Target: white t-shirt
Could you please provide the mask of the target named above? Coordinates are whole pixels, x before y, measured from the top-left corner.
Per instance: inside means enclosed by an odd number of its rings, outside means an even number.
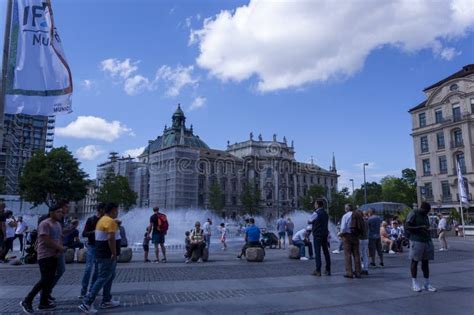
[[[203,226],[204,234],[210,236],[211,234],[211,224],[207,221],[206,221]]]
[[[305,237],[306,229],[302,229],[295,233],[292,239],[294,241],[304,241]]]
[[[10,218],[8,219],[7,219],[5,223],[6,225],[6,234],[7,238],[11,238],[15,236],[15,228],[10,226],[10,223],[15,221],[13,220],[15,219]]]
[[[446,218],[443,217],[442,220],[441,218],[438,224],[438,229],[441,230],[446,230],[446,224],[447,226]]]
[[[24,221],[17,223],[17,227],[15,233],[16,234],[20,235],[21,234],[25,234],[23,233],[27,230],[28,226],[26,222]]]

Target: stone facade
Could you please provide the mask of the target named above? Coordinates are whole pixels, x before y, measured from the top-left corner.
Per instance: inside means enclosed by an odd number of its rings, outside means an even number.
[[[99,165],[97,171],[98,183],[108,168],[113,167],[115,173],[127,177],[132,188],[140,196],[136,206],[143,207],[158,206],[165,209],[192,208],[210,208],[210,187],[214,184],[218,184],[222,193],[224,211],[228,215],[242,213],[242,204],[240,198],[244,184],[248,183],[258,188],[261,192],[260,206],[266,213],[285,212],[300,207],[299,199],[306,194],[311,185],[320,185],[326,188],[326,197],[330,200],[331,192],[337,189],[337,175],[335,160],[328,171],[312,163],[301,163],[296,161],[293,143],[288,144],[286,138],[281,141],[274,135],[272,140],[266,141],[260,136],[256,140],[251,133],[249,140],[232,144],[228,143],[226,150],[211,149],[195,134],[192,127],[186,128],[186,117],[179,106],[172,118],[172,126],[164,128],[163,134],[150,141],[142,154],[138,157],[138,161],[128,158],[122,158],[112,155],[107,162]]]
[[[460,71],[425,89],[426,100],[409,111],[412,116],[412,133],[416,163],[418,203],[425,200],[431,203],[433,207],[446,210],[459,206],[458,183],[456,168],[457,161],[459,162],[466,184],[470,206],[472,206],[472,192],[474,188],[474,162],[473,158],[474,120],[474,65],[467,65]]]

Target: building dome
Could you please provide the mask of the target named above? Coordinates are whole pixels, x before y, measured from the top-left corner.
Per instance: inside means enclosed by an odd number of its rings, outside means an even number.
[[[191,128],[186,128],[185,124],[186,118],[179,104],[178,107],[174,113],[172,117],[172,127],[168,128],[165,127],[165,129],[162,135],[157,137],[155,140],[149,141],[149,144],[145,150],[143,154],[149,154],[170,147],[174,146],[179,145],[185,146],[193,148],[200,148],[209,149],[208,145],[203,141],[196,135],[194,135],[192,125]]]

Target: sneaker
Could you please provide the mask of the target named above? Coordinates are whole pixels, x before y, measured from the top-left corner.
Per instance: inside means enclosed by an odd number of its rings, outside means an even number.
[[[96,308],[95,310],[93,303],[92,305],[88,305],[84,303],[82,303],[78,308],[83,312],[87,314],[96,314],[97,312]]]
[[[391,251],[390,249],[389,254],[397,254],[392,250]]]
[[[29,313],[33,314],[34,312],[34,310],[32,306],[32,303],[29,303],[23,300],[23,301],[20,302],[20,306],[21,306],[24,312],[25,313]]]
[[[161,261],[161,262],[166,263],[167,263],[167,259],[165,258],[164,257]]]
[[[320,277],[321,276],[321,272],[316,270],[314,270],[312,274],[314,276]]]
[[[415,292],[421,292],[422,290],[418,284],[417,283],[413,283],[415,284],[412,284],[412,290]]]
[[[110,302],[103,302],[100,304],[100,308],[103,309],[114,308],[120,306],[120,302],[115,300],[111,300]]]
[[[152,262],[155,263],[159,263],[159,260],[156,260],[156,259]]]
[[[428,291],[431,292],[435,292],[438,290],[430,284],[426,285],[425,286],[424,284],[423,289]]]
[[[361,273],[361,275],[363,275],[368,276],[369,274],[367,270],[363,270]]]
[[[443,248],[439,249],[439,251],[446,251],[444,250],[446,249]]]
[[[301,257],[300,259],[301,261],[305,261],[310,260],[306,257]]]
[[[310,255],[309,260],[314,260],[314,258],[315,257],[311,256]]]
[[[52,297],[54,296],[49,295],[48,300],[53,302],[56,301],[56,298]]]
[[[369,266],[371,268],[376,268],[377,267],[375,263],[370,263]]]
[[[204,262],[203,261],[202,257],[201,259],[200,257],[197,262],[200,263]]]
[[[186,264],[190,263],[190,259],[186,259],[185,261],[185,265]]]
[[[242,259],[242,257],[243,256],[239,255],[235,258],[240,259]]]
[[[143,262],[148,263],[152,262],[148,259]]]
[[[332,253],[335,254],[340,254],[340,252],[337,248],[336,250],[333,250]]]
[[[380,267],[384,268],[382,267],[384,267],[384,263],[380,263]]]
[[[49,303],[45,305],[40,304],[38,307],[39,310],[52,310],[56,309],[56,305],[53,303]]]
[[[326,271],[322,274],[326,276],[331,276],[331,272],[330,271]]]
[[[78,297],[78,299],[83,300],[85,296],[86,295],[80,294]]]

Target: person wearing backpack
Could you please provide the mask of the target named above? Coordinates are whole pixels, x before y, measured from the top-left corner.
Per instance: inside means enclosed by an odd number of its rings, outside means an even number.
[[[440,251],[444,251],[448,250],[448,246],[446,238],[446,233],[448,230],[448,226],[446,218],[444,217],[442,213],[439,213],[438,216],[439,219],[438,228],[439,237],[438,238],[441,244],[441,246]]]
[[[341,220],[341,234],[343,241],[344,246],[345,266],[345,272],[344,277],[349,278],[361,278],[361,262],[360,258],[359,237],[362,231],[360,230],[358,216],[354,214],[354,223],[353,225],[353,206],[350,204],[345,204],[345,213]],[[354,260],[354,266],[355,272],[353,271],[352,266],[352,257]]]
[[[151,236],[152,242],[154,245],[156,260],[153,262],[158,263],[160,262],[159,255],[159,248],[161,247],[163,258],[161,261],[165,263],[167,262],[166,255],[165,240],[165,236],[167,233],[169,226],[168,220],[166,215],[159,212],[159,207],[154,207],[153,210],[154,214],[150,218],[150,222],[149,229]]]

